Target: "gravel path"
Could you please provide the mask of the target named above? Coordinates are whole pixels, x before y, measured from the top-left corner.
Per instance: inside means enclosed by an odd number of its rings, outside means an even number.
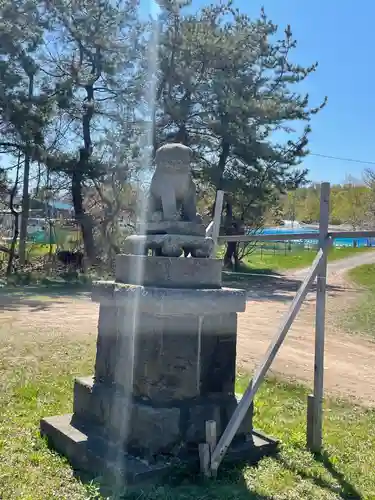
[[[328,264],[328,277],[333,274],[344,274],[351,269],[359,266],[363,264],[370,264],[375,263],[375,248],[374,250],[345,258],[340,260],[333,261]],[[289,276],[300,277],[304,277],[309,269],[305,268],[289,274]]]

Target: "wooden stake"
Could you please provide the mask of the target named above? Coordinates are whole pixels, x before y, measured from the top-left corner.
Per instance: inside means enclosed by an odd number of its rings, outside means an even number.
[[[209,471],[210,463],[210,453],[209,444],[207,443],[200,443],[198,448],[199,448],[200,467],[201,473],[205,475],[206,477],[210,477],[210,469]]]
[[[206,424],[205,427],[206,441],[209,445],[210,449],[210,453],[212,453],[217,443],[217,432],[216,421],[212,420],[208,420],[205,424]]]
[[[307,445],[310,450],[317,453],[321,452],[322,443],[323,403],[324,379],[324,358],[325,336],[325,318],[326,296],[327,260],[327,255],[329,247],[328,229],[329,227],[329,213],[330,183],[321,183],[320,204],[319,241],[320,248],[323,252],[323,258],[318,269],[317,280],[316,307],[315,338],[314,384],[314,394],[309,399],[307,417]]]

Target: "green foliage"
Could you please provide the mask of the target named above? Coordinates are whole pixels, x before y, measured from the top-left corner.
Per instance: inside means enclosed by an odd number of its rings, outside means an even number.
[[[2,126],[2,139],[0,143],[0,148],[6,151],[31,151],[36,147],[43,147],[45,129],[51,117],[52,109],[52,104],[42,87],[30,95],[30,91],[35,85],[36,76],[40,70],[39,52],[43,43],[43,36],[45,32],[45,21],[43,10],[38,8],[39,2],[35,1],[16,1],[0,0],[0,54],[1,58],[0,69],[0,122]]]
[[[182,141],[192,146],[196,153],[198,171],[205,182],[217,189],[224,189],[227,194],[227,202],[231,204],[233,215],[250,223],[260,218],[276,193],[290,185],[299,185],[304,179],[306,172],[293,170],[307,152],[307,139],[310,119],[326,102],[316,108],[310,107],[308,96],[299,94],[294,86],[316,70],[316,64],[305,68],[290,62],[289,55],[296,43],[288,25],[281,40],[275,41],[278,30],[262,9],[259,19],[252,20],[233,7],[231,2],[218,5],[209,5],[194,14],[185,14],[176,1],[171,3],[161,37],[160,60],[160,75],[156,116],[156,144],[172,139]],[[292,132],[291,125],[295,121],[307,124],[297,140],[289,138],[284,145],[273,140],[274,131]]]
[[[59,0],[51,3],[34,0],[0,0],[0,120],[3,134],[0,150],[15,155],[29,153],[33,168],[38,164],[38,185],[43,174],[48,179],[45,184],[68,182],[77,220],[81,225],[86,254],[94,247],[94,221],[84,203],[84,187],[95,188],[139,180],[150,167],[153,150],[165,141],[176,140],[189,144],[195,152],[195,173],[201,190],[213,193],[219,188],[226,191],[227,219],[258,226],[263,223],[265,213],[286,188],[304,183],[306,171],[296,169],[306,154],[311,118],[326,104],[311,105],[308,96],[299,92],[298,84],[316,70],[317,64],[305,67],[291,61],[291,54],[297,44],[288,25],[282,35],[263,10],[253,19],[234,8],[231,1],[203,6],[194,13],[189,2],[169,1],[164,3],[159,21],[142,22],[136,1],[122,0],[115,2],[96,0]],[[116,204],[105,201],[108,211],[114,213],[122,194],[116,189]],[[288,135],[284,143],[277,141],[274,134],[281,131]]]
[[[369,214],[371,195],[372,191],[369,187],[362,185],[342,184],[344,185],[333,185],[331,188],[330,211],[330,224],[348,224],[355,230],[366,224]],[[308,187],[302,187],[287,193],[281,200],[283,207],[284,219],[295,220],[307,223],[311,223],[319,221],[320,191],[319,185],[312,185]]]

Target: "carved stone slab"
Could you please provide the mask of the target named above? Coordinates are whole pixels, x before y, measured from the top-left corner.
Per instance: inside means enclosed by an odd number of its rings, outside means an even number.
[[[175,234],[151,234],[146,235],[132,235],[126,238],[124,252],[138,255],[147,254],[148,250],[158,250],[162,256],[175,257],[180,257],[184,249],[189,251],[193,257],[201,258],[205,258],[209,257],[213,247],[213,238],[198,236]]]
[[[211,289],[186,289],[147,287],[137,285],[123,284],[112,281],[93,282],[92,301],[123,308],[123,315],[134,316],[135,306],[141,312],[166,316],[183,315],[191,315],[198,316],[208,314],[223,314],[233,312],[243,312],[246,308],[247,290],[229,288]],[[180,334],[177,329],[176,335]]]
[[[136,229],[138,234],[175,234],[184,235],[201,236],[205,237],[205,227],[203,224],[199,224],[183,221],[162,221],[158,222],[153,222],[141,223],[137,224]]]

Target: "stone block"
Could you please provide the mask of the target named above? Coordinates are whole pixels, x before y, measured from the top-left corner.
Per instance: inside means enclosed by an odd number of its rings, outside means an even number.
[[[93,377],[80,377],[76,378],[74,382],[73,397],[73,413],[78,416],[82,418],[92,418],[93,413],[91,409],[92,400]]]
[[[200,363],[201,395],[220,394],[233,394],[234,390],[236,373],[236,352],[237,330],[237,313],[225,314],[227,315],[208,316],[204,318],[201,342],[201,358]]]
[[[200,392],[200,377],[199,366],[198,333],[179,332],[179,335],[169,333],[168,322],[163,318],[155,318],[154,332],[158,329],[158,333],[154,335],[138,336],[138,346],[133,381],[133,393],[135,397],[147,398],[156,402],[164,402],[196,397]],[[181,338],[183,338],[183,349],[181,349]],[[182,322],[181,327],[186,326],[186,322]]]
[[[120,450],[114,444],[109,442],[99,427],[94,425],[76,426],[69,414],[42,419],[40,425],[41,435],[46,437],[53,448],[67,457],[71,465],[81,472],[89,473],[90,477],[94,479],[98,476],[102,476],[108,485],[112,484],[116,488],[122,489],[130,484],[154,482],[171,473],[171,464],[161,461],[150,464],[143,460]]]
[[[198,224],[193,222],[179,221],[162,221],[158,222],[150,222],[137,224],[137,234],[175,234],[197,236],[205,236],[206,232],[205,224]]]
[[[112,444],[108,442],[98,426],[90,425],[76,427],[69,414],[42,419],[40,425],[41,435],[46,437],[50,445],[58,452],[64,455],[77,470],[84,471],[92,478],[103,476],[107,483],[116,486],[135,484],[156,483],[171,475],[173,468],[171,461],[154,460],[151,462],[121,451],[117,448],[113,449]],[[274,454],[278,447],[278,442],[254,430],[250,440],[232,443],[224,459],[224,463],[232,463],[236,461],[245,461],[249,464],[254,464],[265,456]],[[196,468],[200,463],[195,449],[193,456],[186,462]],[[113,493],[116,493],[115,487]]]
[[[187,428],[184,437],[187,443],[197,444],[205,441],[205,423],[209,420],[215,420],[217,427],[217,435],[220,436],[223,431],[222,414],[220,404],[213,402],[202,403],[192,406],[189,412],[189,416],[187,420]]]
[[[119,445],[134,451],[143,456],[156,453],[170,452],[181,441],[180,418],[180,407],[155,407],[150,404],[145,404],[141,401],[136,401],[128,394],[123,393],[120,389],[100,383],[94,383],[92,377],[79,378],[75,381],[73,415],[72,420],[73,424],[79,427],[88,423],[100,426],[106,436],[110,437],[111,441],[120,443]]]
[[[162,406],[163,403],[149,400],[144,402],[140,399],[129,402],[129,398],[120,391],[104,384],[93,384],[93,377],[76,378],[74,393],[74,409],[73,424],[84,422],[101,426],[114,441],[122,441],[124,446],[128,446],[130,451],[145,456],[147,449],[153,450],[152,453],[161,451],[170,453],[181,443],[197,444],[205,439],[205,421],[214,420],[217,424],[217,430],[218,436],[223,432],[237,406],[237,400],[235,396],[219,394],[172,402],[169,406]],[[237,433],[237,437],[248,437],[252,432],[253,407],[251,406]]]
[[[220,259],[206,259],[184,258],[163,257],[119,254],[116,258],[116,281],[135,285],[154,286],[172,288],[221,288],[222,262]]]
[[[124,309],[122,314],[135,318],[139,317],[146,313],[165,316],[176,316],[189,315],[197,317],[207,315],[225,314],[235,312],[243,312],[246,307],[247,292],[243,290],[230,288],[210,289],[184,289],[149,287],[138,285],[124,284],[113,281],[102,281],[93,283],[92,300],[101,304]]]
[[[134,450],[142,456],[151,456],[157,454],[169,454],[181,443],[180,420],[180,408],[157,408],[139,403],[134,405],[131,428],[130,428],[128,444],[129,450]]]
[[[131,384],[134,358],[133,318],[126,315],[127,312],[125,308],[119,308],[103,305],[101,305],[99,311],[99,319],[95,369],[95,381],[106,381],[110,383],[118,384],[130,390],[129,384]]]
[[[136,397],[146,398],[155,401],[165,401],[180,400],[214,393],[233,394],[235,378],[236,337],[237,313],[204,316],[200,319],[193,316],[163,316],[144,313],[137,319],[136,334],[132,335],[132,319],[125,315],[122,309],[101,305],[95,369],[95,380],[109,385],[114,384],[126,393],[132,393]]]

